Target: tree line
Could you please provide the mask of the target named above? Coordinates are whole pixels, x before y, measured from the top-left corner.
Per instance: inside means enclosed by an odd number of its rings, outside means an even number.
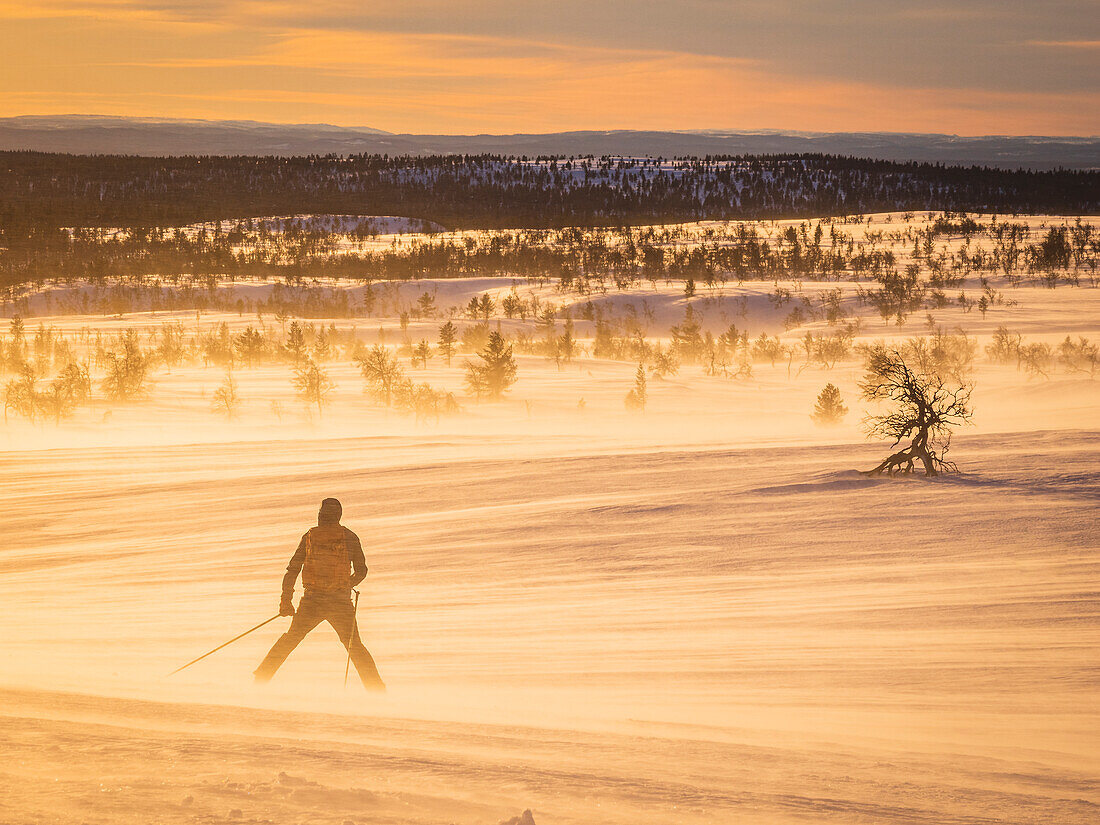
[[[644,282],[680,281],[690,294],[699,287],[744,280],[883,280],[885,298],[905,292],[919,270],[927,273],[929,288],[942,295],[973,275],[1005,277],[1013,286],[1031,278],[1047,286],[1096,281],[1100,266],[1100,231],[1080,218],[1034,231],[1023,221],[945,212],[917,223],[910,212],[903,222],[856,234],[850,227],[861,215],[781,225],[770,222],[722,222],[704,225],[633,226],[428,233],[406,236],[401,243],[378,243],[368,235],[316,225],[275,232],[250,219],[180,227],[83,227],[42,232],[0,250],[0,286],[14,295],[18,287],[48,281],[127,282],[157,309],[208,305],[210,289],[223,279],[258,279],[283,282],[261,308],[277,312],[279,302],[301,300],[292,293],[312,279],[329,278],[363,282],[416,280],[424,278],[513,277],[557,282],[562,287],[583,293],[629,288]],[[306,312],[335,317],[373,313],[375,296],[368,292],[361,309],[351,307],[336,293]],[[84,313],[98,309],[89,295],[68,309]]]
[[[311,213],[408,216],[433,221],[449,228],[648,224],[710,219],[772,219],[902,210],[996,211],[1006,213],[1091,214],[1100,206],[1100,172],[1060,170],[1046,172],[884,161],[816,154],[802,154],[665,159],[569,157],[522,158],[490,155],[395,156],[377,155],[277,157],[170,157],[88,156],[6,151],[0,154],[0,226],[18,239],[61,226],[114,225],[161,227],[254,215]]]

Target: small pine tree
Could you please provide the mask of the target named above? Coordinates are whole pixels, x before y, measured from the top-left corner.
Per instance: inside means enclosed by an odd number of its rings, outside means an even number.
[[[451,360],[455,351],[455,346],[457,339],[457,330],[453,322],[448,321],[439,327],[438,350],[446,359],[448,367],[451,365]]]
[[[284,348],[290,355],[294,364],[298,365],[302,359],[308,346],[305,335],[305,331],[301,324],[297,321],[292,321],[288,331]]]
[[[250,325],[234,338],[234,347],[238,356],[246,361],[247,366],[251,368],[254,362],[262,353],[264,346],[264,339],[261,333]]]
[[[644,364],[639,363],[635,376],[635,380],[633,388],[627,394],[625,400],[626,409],[637,410],[644,413],[648,401],[646,370]]]
[[[500,332],[494,331],[489,334],[487,345],[478,355],[482,362],[466,362],[466,383],[469,390],[478,398],[486,398],[498,401],[517,379],[517,366],[512,353],[512,347],[506,344]]]
[[[653,354],[653,362],[651,368],[653,375],[660,379],[677,374],[679,369],[679,363],[675,355],[671,349],[667,351],[662,351],[659,346]]]
[[[434,353],[429,343],[425,340],[421,340],[416,346],[413,351],[412,362],[414,366],[418,360],[422,367],[426,369],[428,360],[433,357]]]
[[[478,304],[478,311],[483,321],[487,323],[495,308],[495,302],[488,293],[481,295],[477,302]]]
[[[572,333],[571,329],[567,327],[564,333],[558,337],[555,348],[556,356],[555,360],[559,363],[563,362],[568,364],[575,357],[577,349],[576,341]]]
[[[435,298],[433,294],[425,292],[418,297],[417,304],[417,311],[423,317],[431,317],[436,313]]]
[[[318,362],[323,362],[331,359],[333,353],[333,349],[330,335],[323,326],[318,331],[313,343],[313,357]]]
[[[839,389],[831,383],[827,383],[817,398],[812,418],[819,426],[827,426],[839,424],[847,414],[849,410],[844,404]]]

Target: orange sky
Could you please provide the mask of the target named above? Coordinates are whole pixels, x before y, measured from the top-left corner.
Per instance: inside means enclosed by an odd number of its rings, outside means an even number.
[[[1052,2],[1032,12],[1021,4],[975,0],[941,5],[859,0],[684,1],[679,4],[621,0],[562,1],[555,5],[487,0],[476,4],[421,0],[377,5],[328,0],[294,4],[267,0],[0,0],[0,116],[77,113],[324,123],[426,133],[539,132],[578,129],[791,129],[821,131],[905,131],[971,134],[1100,134],[1100,36],[1094,2]]]

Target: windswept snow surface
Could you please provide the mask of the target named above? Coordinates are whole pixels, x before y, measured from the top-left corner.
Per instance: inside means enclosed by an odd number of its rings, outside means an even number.
[[[243,444],[9,452],[0,457],[5,501],[3,699],[0,819],[6,822],[210,822],[239,809],[248,822],[495,822],[531,806],[539,822],[1095,822],[1099,813],[1096,704],[1098,432],[1078,430],[960,438],[961,477],[936,480],[868,480],[850,468],[870,465],[882,449],[863,446],[608,450],[567,438],[362,437]],[[280,629],[266,628],[170,679],[172,668],[275,612],[280,571],[322,495],[340,495],[349,525],[363,537],[370,567],[359,621],[391,690],[381,698],[342,688],[343,650],[326,627],[309,637],[266,690],[250,685],[250,672]]]

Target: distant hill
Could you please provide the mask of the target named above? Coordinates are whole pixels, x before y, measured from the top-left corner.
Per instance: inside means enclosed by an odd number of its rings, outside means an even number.
[[[667,223],[706,219],[721,220],[835,216],[887,211],[972,211],[1017,214],[1094,215],[1100,208],[1100,170],[1035,171],[848,158],[825,155],[776,155],[728,159],[686,158],[670,160],[619,157],[527,160],[486,155],[353,156],[349,157],[262,156],[160,157],[2,152],[0,160],[0,239],[13,244],[16,237],[50,239],[50,227],[89,226],[173,227],[208,221],[291,215],[394,216],[427,220],[448,228],[518,228]]]
[[[150,156],[183,155],[257,155],[356,154],[423,155],[456,154],[677,156],[789,154],[806,153],[833,154],[881,160],[989,166],[1010,169],[1100,169],[1100,137],[983,136],[969,137],[936,134],[701,131],[579,131],[544,134],[480,135],[430,135],[394,134],[375,129],[339,127],[321,124],[275,124],[246,121],[206,121],[73,115],[50,117],[21,117],[0,119],[0,150],[26,150],[80,154],[116,154]]]
[[[258,155],[347,154],[379,151],[374,142],[388,133],[370,128],[349,129],[322,124],[273,124],[250,121],[215,121],[73,115],[52,117],[31,116],[0,119],[0,150],[29,150],[78,154],[117,154],[150,156],[171,155]]]

